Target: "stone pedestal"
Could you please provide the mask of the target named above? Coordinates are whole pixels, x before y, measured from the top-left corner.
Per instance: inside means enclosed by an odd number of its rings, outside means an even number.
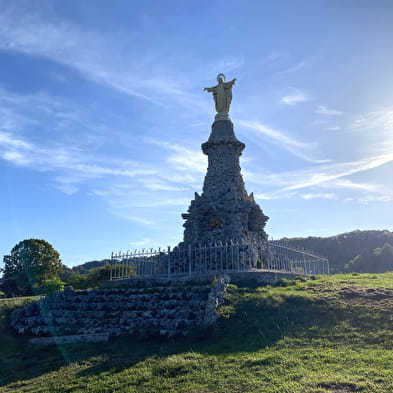
[[[208,156],[208,167],[204,182],[202,195],[195,194],[195,198],[191,203],[187,213],[182,215],[185,220],[184,243],[202,244],[231,241],[264,244],[267,240],[267,236],[264,230],[265,224],[268,219],[255,201],[252,192],[249,196],[244,185],[239,160],[245,145],[236,138],[231,120],[218,120],[213,123],[211,133],[208,141],[202,144],[202,152]]]

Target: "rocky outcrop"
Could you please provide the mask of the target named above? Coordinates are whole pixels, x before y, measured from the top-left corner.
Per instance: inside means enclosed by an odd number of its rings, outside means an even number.
[[[179,335],[186,335],[195,326],[213,323],[218,318],[217,309],[218,305],[222,303],[226,287],[229,279],[225,277],[218,279],[213,286],[200,284],[186,285],[179,283],[151,287],[147,281],[144,285],[138,280],[139,287],[98,289],[89,291],[75,291],[70,287],[66,288],[63,292],[59,292],[41,299],[37,302],[28,304],[22,309],[18,309],[13,312],[10,325],[20,334],[24,333],[36,336],[55,336],[106,333],[112,336],[127,334],[155,334],[168,337],[173,337]]]
[[[205,310],[204,322],[206,325],[210,325],[216,322],[219,317],[217,310],[218,306],[224,303],[224,296],[226,292],[227,285],[230,281],[230,277],[226,275],[217,279],[216,283],[212,288],[210,292],[206,303]]]

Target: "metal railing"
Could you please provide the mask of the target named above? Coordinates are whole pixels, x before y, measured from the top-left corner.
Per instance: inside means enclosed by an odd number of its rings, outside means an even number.
[[[308,275],[330,275],[329,261],[328,258],[309,250],[291,245],[284,241],[274,241],[272,240],[268,242],[269,248],[269,257],[273,265],[278,264],[279,266],[283,266],[284,271]]]
[[[135,277],[165,277],[170,278],[217,273],[251,271],[255,270],[276,271],[310,275],[329,274],[329,263],[328,259],[315,253],[288,245],[284,242],[270,241],[265,244],[244,243],[229,241],[205,245],[181,244],[173,248],[169,247],[165,248],[136,250],[132,251],[112,253],[110,279],[114,280]]]

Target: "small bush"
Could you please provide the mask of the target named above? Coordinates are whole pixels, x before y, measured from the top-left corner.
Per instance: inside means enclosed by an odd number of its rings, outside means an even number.
[[[41,286],[41,290],[43,294],[48,295],[49,295],[55,292],[61,291],[63,290],[65,285],[63,281],[62,281],[58,278],[53,278],[55,279],[51,279],[45,280]]]

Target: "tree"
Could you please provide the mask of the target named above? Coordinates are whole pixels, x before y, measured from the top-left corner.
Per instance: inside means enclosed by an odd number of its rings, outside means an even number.
[[[45,281],[58,278],[63,269],[59,253],[55,250],[51,244],[44,240],[38,239],[28,239],[20,242],[14,246],[9,255],[4,256],[3,281],[2,288],[7,296],[23,296],[35,294],[43,292],[43,286]]]
[[[51,278],[53,279],[48,279],[43,282],[41,286],[42,291],[45,295],[49,295],[54,293],[55,292],[59,291],[63,291],[65,284],[60,278]]]
[[[81,274],[77,272],[72,271],[66,275],[63,272],[62,277],[66,284],[71,286],[75,289],[91,289],[99,287],[102,282],[110,279],[111,266],[108,262],[106,265],[102,267],[92,268],[87,271],[87,273]],[[118,270],[122,268],[126,269],[130,277],[136,275],[134,270],[132,267],[123,265],[117,265]]]
[[[377,248],[373,250],[363,253],[359,255],[350,261],[346,266],[347,271],[366,273],[382,273],[393,270],[393,247],[390,243],[385,243],[382,248]]]

